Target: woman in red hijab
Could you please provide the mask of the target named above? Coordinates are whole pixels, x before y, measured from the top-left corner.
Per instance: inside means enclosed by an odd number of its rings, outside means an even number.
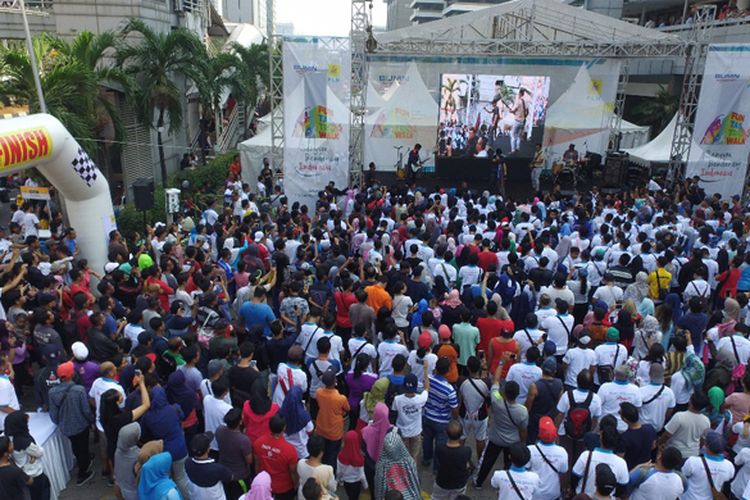
[[[338,457],[337,470],[337,476],[342,483],[349,499],[355,499],[359,498],[362,487],[367,485],[364,468],[365,460],[362,452],[361,437],[359,433],[353,430],[347,432],[344,437],[343,447]]]

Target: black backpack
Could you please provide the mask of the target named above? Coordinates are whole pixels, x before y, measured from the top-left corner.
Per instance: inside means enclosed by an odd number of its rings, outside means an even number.
[[[564,426],[567,436],[575,440],[581,440],[587,432],[591,431],[592,427],[592,418],[589,407],[593,398],[593,394],[590,390],[585,400],[581,402],[576,402],[571,389],[568,392],[569,405],[570,407],[566,416]]]

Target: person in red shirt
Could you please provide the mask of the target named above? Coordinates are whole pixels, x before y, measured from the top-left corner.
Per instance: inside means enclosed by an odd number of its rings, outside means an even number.
[[[350,307],[357,302],[356,296],[352,292],[353,282],[351,278],[344,278],[342,281],[342,290],[335,292],[334,296],[336,307],[336,319],[337,333],[346,343],[350,337],[352,332],[352,323],[349,314]],[[346,264],[340,267],[345,268]]]
[[[480,341],[477,347],[477,351],[487,352],[489,348],[489,344],[492,339],[502,334],[503,331],[515,332],[513,320],[508,317],[507,313],[503,308],[500,312],[497,303],[493,301],[489,301],[486,306],[488,316],[477,318],[476,325],[480,332]]]
[[[276,413],[271,419],[269,423],[270,434],[266,434],[257,439],[253,444],[254,463],[256,464],[256,472],[265,471],[271,476],[271,488],[275,498],[283,500],[295,500],[298,477],[296,469],[298,458],[296,448],[286,441],[284,434],[286,423],[284,418]]]
[[[485,238],[482,242],[482,249],[479,254],[478,261],[478,266],[486,273],[490,271],[490,266],[495,266],[495,269],[497,269],[498,263],[498,259],[496,254],[490,250],[490,240]]]

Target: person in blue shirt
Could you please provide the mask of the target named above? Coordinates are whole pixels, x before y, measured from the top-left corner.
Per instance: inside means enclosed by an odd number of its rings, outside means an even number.
[[[255,288],[252,300],[243,304],[239,310],[239,317],[240,327],[248,330],[254,325],[263,325],[263,332],[266,337],[271,337],[270,323],[276,319],[272,309],[266,304],[266,292],[264,288],[259,286]]]

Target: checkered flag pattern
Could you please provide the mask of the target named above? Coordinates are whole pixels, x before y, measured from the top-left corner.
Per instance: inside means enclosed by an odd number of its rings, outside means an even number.
[[[72,161],[72,167],[81,178],[90,188],[96,180],[97,176],[97,168],[95,164],[84,150],[80,146],[76,156]]]

